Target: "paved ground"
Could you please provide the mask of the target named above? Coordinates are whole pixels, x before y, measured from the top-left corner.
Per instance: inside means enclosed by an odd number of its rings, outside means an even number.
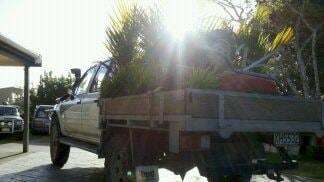
[[[71,151],[69,159],[66,165],[60,169],[51,165],[49,154],[48,137],[39,135],[40,136],[32,136],[31,139],[30,152],[25,154],[21,153],[22,149],[22,144],[14,141],[5,143],[0,141],[0,181],[7,181],[11,182],[21,181],[34,182],[68,181],[83,182],[102,181],[104,160],[98,159],[96,155],[76,148],[71,148]],[[180,176],[175,175],[174,173],[165,169],[159,169],[160,181],[167,182],[181,182]],[[184,180],[188,182],[195,181],[200,182],[207,181],[205,177],[200,176],[197,169],[194,169],[188,172]],[[285,181],[297,182],[306,181],[323,182],[323,181],[293,176],[284,176]],[[263,182],[271,181],[265,176],[253,176],[252,181]]]

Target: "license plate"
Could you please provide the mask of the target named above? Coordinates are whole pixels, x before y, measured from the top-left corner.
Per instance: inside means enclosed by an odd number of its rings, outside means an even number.
[[[299,133],[281,132],[277,133],[274,133],[274,143],[276,146],[280,146],[295,145],[299,145],[300,140]]]
[[[157,182],[159,181],[158,166],[137,166],[136,169],[136,182]]]
[[[10,130],[10,128],[1,128],[1,131],[4,132],[9,132]]]

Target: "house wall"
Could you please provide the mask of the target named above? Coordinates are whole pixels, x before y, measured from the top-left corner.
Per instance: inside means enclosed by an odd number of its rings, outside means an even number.
[[[2,104],[4,102],[8,102],[9,104],[13,104],[17,99],[21,99],[23,96],[23,89],[15,87],[8,87],[6,88],[0,88],[0,104]]]

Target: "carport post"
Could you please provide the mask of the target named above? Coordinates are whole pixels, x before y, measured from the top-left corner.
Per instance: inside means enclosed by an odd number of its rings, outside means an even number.
[[[23,153],[24,153],[28,152],[29,148],[29,66],[25,66],[25,70],[24,75],[25,75],[24,84],[24,122],[23,139]]]

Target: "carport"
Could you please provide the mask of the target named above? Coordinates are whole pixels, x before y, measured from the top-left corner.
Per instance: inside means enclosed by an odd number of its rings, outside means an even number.
[[[0,66],[11,66],[24,67],[24,121],[23,144],[23,153],[28,152],[29,148],[29,104],[30,106],[29,99],[29,68],[32,67],[41,67],[42,65],[42,61],[41,56],[34,53],[19,45],[13,41],[7,38],[0,34]]]

